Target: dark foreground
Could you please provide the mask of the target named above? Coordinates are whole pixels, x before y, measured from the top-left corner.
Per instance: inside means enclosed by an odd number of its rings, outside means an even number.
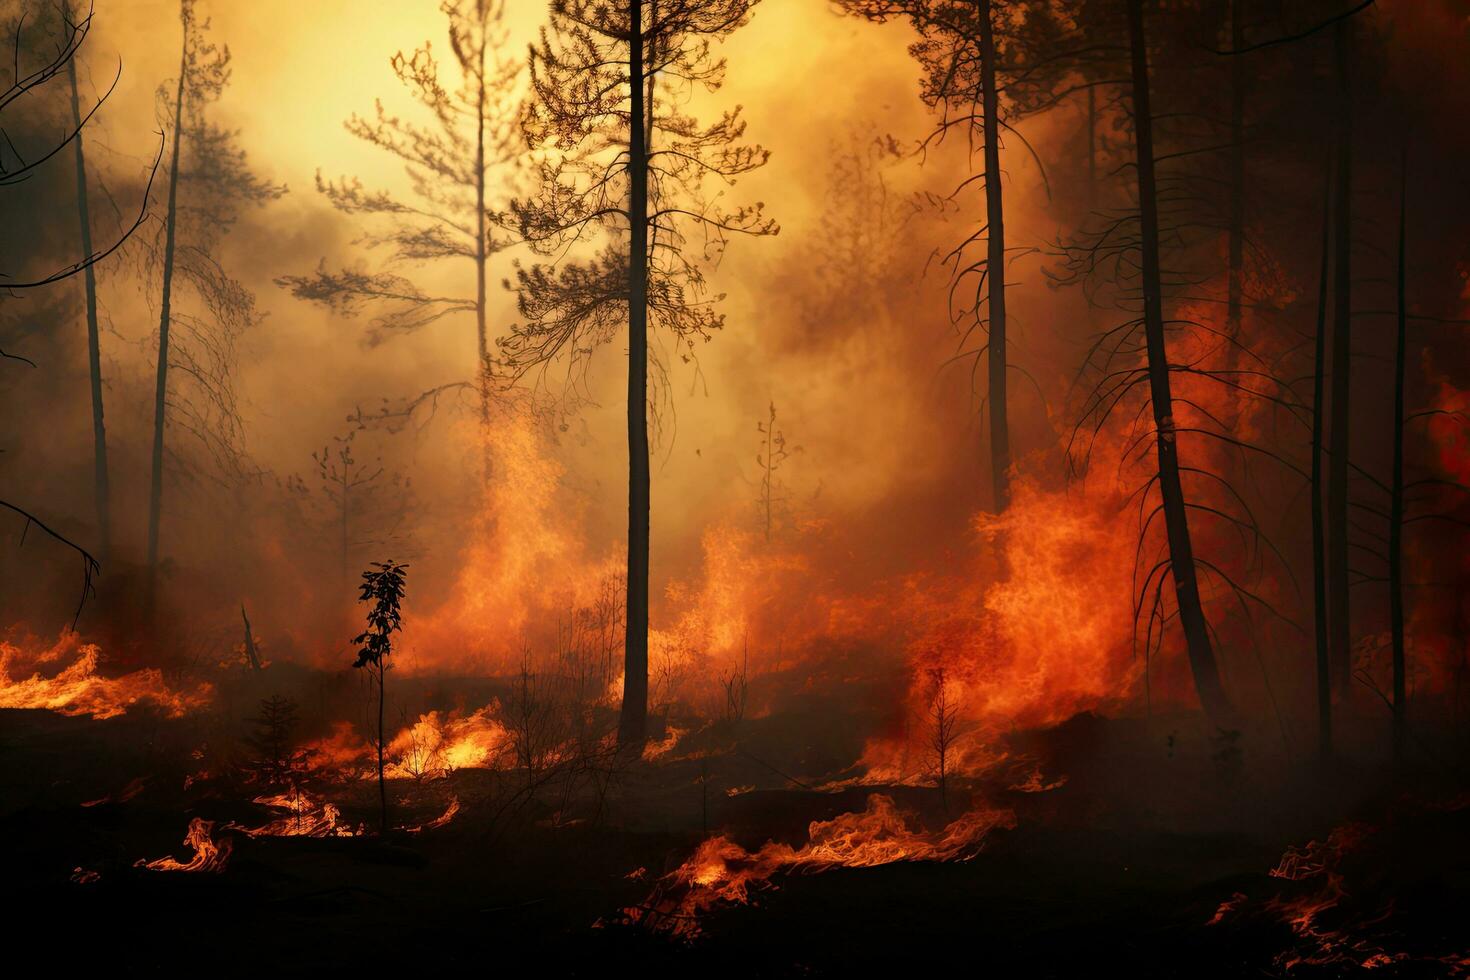
[[[30,712],[0,712],[0,844],[12,906],[6,917],[14,956],[35,957],[58,970],[233,976],[531,971],[537,976],[607,976],[638,968],[650,975],[859,977],[881,969],[902,977],[939,969],[972,975],[1046,977],[1453,976],[1470,970],[1470,800],[1442,768],[1407,778],[1341,767],[1326,777],[1305,766],[1159,737],[1158,727],[1083,717],[1052,731],[1012,737],[1012,757],[1068,781],[1045,792],[1022,792],[1013,767],[965,789],[1016,812],[1016,828],[994,831],[973,859],[777,875],[745,905],[716,909],[681,937],[631,921],[656,880],[686,859],[710,826],[753,848],[772,838],[800,845],[808,821],[862,809],[869,793],[882,790],[935,827],[945,822],[933,790],[852,786],[820,792],[785,784],[768,770],[778,740],[775,722],[753,731],[746,754],[719,760],[719,783],[765,787],[734,795],[704,795],[697,763],[687,760],[636,766],[613,796],[604,820],[557,825],[545,807],[529,806],[508,820],[491,814],[478,773],[462,772],[428,786],[395,785],[398,805],[431,817],[451,792],[464,807],[445,827],[386,838],[252,837],[224,830],[234,849],[222,873],[162,873],[133,866],[141,858],[191,855],[179,842],[191,816],[246,823],[258,807],[167,775],[167,722],[121,719],[100,723]],[[117,792],[140,771],[156,772],[131,799],[80,805]]]

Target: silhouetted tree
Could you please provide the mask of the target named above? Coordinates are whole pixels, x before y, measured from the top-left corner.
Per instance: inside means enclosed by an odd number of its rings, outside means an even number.
[[[945,668],[941,666],[929,669],[928,736],[933,769],[940,793],[942,807],[947,811],[949,782],[952,768],[952,756],[959,725],[959,706],[955,699]]]
[[[71,142],[76,142],[78,188],[84,187],[80,134],[117,85],[117,79],[84,115],[79,110],[75,85],[75,59],[91,29],[92,7],[88,4],[85,15],[74,19],[68,4],[60,6],[58,23],[46,16],[34,17],[30,6],[22,4],[7,25],[12,51],[0,73],[0,130],[6,134],[0,153],[0,194],[16,194]],[[83,274],[88,288],[89,311],[95,295],[91,284],[92,268],[121,247],[145,221],[149,194],[159,161],[154,159],[138,214],[105,249],[94,252],[84,211],[80,212],[83,229],[81,256],[74,262],[44,274],[19,276],[0,271],[0,288],[11,293],[40,289]],[[35,95],[66,71],[72,90],[72,120],[62,134],[45,134],[36,139],[27,139],[43,129],[38,124]],[[0,508],[23,518],[26,532],[33,526],[80,556],[82,568],[82,588],[73,624],[79,619],[83,606],[93,592],[93,582],[100,565],[89,550],[47,524],[25,507],[0,499]],[[0,349],[0,360],[36,367],[33,361],[22,355]],[[100,413],[97,366],[93,360],[94,412]],[[89,345],[95,359],[95,316],[89,322]],[[104,554],[108,537],[105,523],[99,529]],[[99,511],[99,520],[106,515],[105,507]]]
[[[88,263],[83,270],[94,446],[94,502],[98,527],[99,556],[105,562],[110,548],[111,535],[109,474],[105,427],[95,271],[93,264]],[[78,91],[76,57],[71,57],[67,62],[72,118],[75,131],[72,138],[76,176],[78,221],[82,256],[93,254],[91,222],[89,211],[88,184],[84,150],[83,118]],[[64,2],[62,8],[65,22],[71,19],[70,2]]]
[[[763,517],[764,535],[767,544],[771,539],[775,511],[786,501],[776,475],[779,470],[792,454],[802,451],[800,446],[788,448],[785,433],[776,426],[777,413],[773,401],[769,404],[768,418],[757,423],[757,429],[762,438],[762,448],[755,458],[761,473],[758,503]]]
[[[252,722],[254,730],[247,738],[247,742],[256,754],[248,767],[260,780],[269,785],[288,784],[304,767],[307,754],[297,749],[296,734],[299,724],[298,706],[294,700],[280,695],[273,695],[259,701],[259,712]]]
[[[1350,428],[1351,413],[1352,309],[1353,145],[1351,63],[1352,21],[1346,20],[1337,23],[1335,42],[1338,87],[1334,141],[1336,153],[1333,212],[1334,243],[1333,262],[1333,323],[1330,348],[1330,415],[1327,427],[1327,526],[1328,634],[1337,691],[1344,699],[1351,683],[1352,669],[1349,572]]]
[[[511,204],[523,237],[539,250],[562,253],[601,228],[611,240],[592,258],[516,269],[521,323],[499,344],[502,363],[514,378],[565,358],[569,377],[584,369],[592,352],[628,329],[629,498],[625,675],[619,742],[639,748],[647,735],[648,663],[650,363],[661,376],[666,367],[649,353],[650,327],[661,327],[672,336],[684,361],[724,323],[707,294],[704,268],[719,257],[731,234],[774,234],[778,229],[757,204],[728,211],[707,184],[728,184],[766,163],[768,151],[744,143],[745,125],[736,109],[705,126],[679,108],[693,88],[719,89],[725,62],[712,54],[712,45],[744,24],[757,0],[552,0],[549,24],[530,51],[532,98],[522,124],[531,145],[545,152],[537,195]]]
[[[519,79],[522,63],[502,56],[506,41],[504,0],[449,0],[440,6],[448,22],[450,50],[462,81],[451,89],[428,42],[411,53],[397,52],[390,61],[395,76],[434,120],[426,126],[390,113],[379,100],[373,120],[354,115],[345,126],[352,135],[403,160],[413,190],[409,198],[366,189],[357,178],[317,179],[317,187],[339,211],[382,221],[364,240],[369,247],[389,250],[389,268],[378,272],[320,267],[310,276],[284,276],[276,281],[298,297],[352,316],[367,307],[379,311],[371,323],[370,342],[375,344],[392,334],[413,332],[459,313],[474,313],[477,347],[475,381],[482,424],[489,425],[494,397],[491,348],[487,322],[487,269],[490,258],[515,243],[509,234],[496,236],[497,211],[509,194],[515,166],[526,150],[519,129]],[[409,276],[392,270],[397,265],[467,261],[474,267],[475,296],[443,295],[417,286]]]
[[[962,347],[977,330],[987,338],[975,355],[986,361],[985,405],[988,412],[993,505],[998,512],[1008,506],[1011,464],[1008,380],[1010,370],[1006,289],[1007,248],[1003,182],[1000,161],[1003,128],[1013,133],[1012,121],[1057,104],[1055,85],[1074,57],[1064,41],[1065,34],[1053,4],[1034,0],[842,0],[843,10],[878,22],[906,17],[921,36],[910,48],[922,68],[921,98],[938,113],[938,122],[923,144],[925,150],[957,131],[974,147],[978,142],[983,170],[965,179],[955,193],[980,180],[985,192],[985,223],[945,256],[952,270],[950,296],[953,314],[962,327]],[[985,258],[972,257],[972,249],[983,239]]]
[[[223,270],[212,252],[245,204],[262,204],[283,194],[285,189],[260,180],[250,171],[234,134],[207,121],[206,107],[221,96],[230,76],[230,51],[206,39],[209,21],[198,21],[194,0],[181,0],[182,48],[180,67],[167,113],[166,131],[173,139],[162,247],[145,242],[145,269],[157,264],[161,285],[147,537],[148,600],[152,605],[157,587],[167,426],[170,422],[194,436],[213,465],[233,478],[247,474],[234,381],[236,336],[255,320],[253,295]],[[193,287],[209,313],[206,320],[175,309],[175,285],[180,277]],[[188,386],[183,390],[170,387],[171,368],[182,374]],[[166,85],[157,93],[162,106],[169,97]]]
[[[353,667],[367,669],[378,689],[377,734],[376,742],[378,783],[380,794],[380,832],[386,834],[388,827],[388,813],[384,765],[385,735],[385,679],[392,650],[392,635],[402,629],[401,603],[404,596],[407,565],[391,561],[375,563],[361,575],[360,601],[370,604],[366,615],[367,629],[354,637],[352,642],[359,647]]]

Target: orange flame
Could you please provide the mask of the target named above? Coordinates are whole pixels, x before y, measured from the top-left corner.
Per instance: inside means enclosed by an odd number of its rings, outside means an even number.
[[[0,640],[0,709],[44,709],[71,716],[86,715],[98,720],[120,716],[136,705],[150,702],[170,717],[177,717],[209,701],[213,688],[204,682],[191,692],[171,690],[158,669],[148,668],[110,678],[97,673],[101,655],[98,645],[83,643],[77,633],[67,630],[51,646],[39,649],[9,640]]]
[[[135,865],[152,871],[181,872],[202,872],[219,873],[225,871],[234,843],[227,837],[215,843],[212,834],[214,822],[196,817],[191,820],[183,844],[195,851],[193,856],[188,862],[181,862],[170,855],[150,862],[141,860]]]
[[[664,878],[644,906],[626,910],[631,919],[688,936],[696,932],[695,917],[722,905],[749,903],[752,889],[772,886],[771,878],[779,872],[818,873],[840,867],[870,867],[904,861],[947,861],[968,859],[980,849],[991,830],[1015,827],[1014,812],[979,805],[935,833],[913,828],[911,816],[899,810],[891,797],[876,793],[869,796],[863,812],[842,814],[828,821],[813,821],[808,827],[808,843],[799,848],[771,841],[752,853],[723,835],[706,840],[682,866]]]

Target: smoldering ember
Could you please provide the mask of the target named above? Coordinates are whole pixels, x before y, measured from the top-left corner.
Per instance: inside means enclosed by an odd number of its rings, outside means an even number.
[[[13,961],[70,975],[534,976],[1452,977],[1470,975],[1470,127],[1470,2],[1434,0],[0,0],[0,404],[0,837]]]

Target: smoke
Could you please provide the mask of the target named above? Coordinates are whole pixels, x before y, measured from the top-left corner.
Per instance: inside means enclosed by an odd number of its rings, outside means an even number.
[[[922,156],[911,151],[932,122],[920,104],[908,28],[839,18],[818,0],[769,0],[727,45],[728,83],[689,107],[698,114],[741,102],[752,137],[773,150],[770,164],[729,190],[732,201],[761,201],[783,227],[778,238],[733,242],[711,278],[728,320],[694,364],[671,363],[671,398],[653,468],[654,655],[692,684],[750,660],[758,671],[819,674],[856,649],[859,669],[916,676],[935,663],[954,663],[971,714],[997,726],[1058,722],[1074,711],[1190,697],[1177,658],[1150,676],[1131,637],[1134,523],[1118,445],[1079,483],[1063,456],[1080,395],[1072,384],[1089,338],[1118,318],[1044,282],[1045,255],[1019,257],[1008,272],[1017,375],[1011,388],[1018,503],[1004,521],[988,520],[990,481],[974,350],[949,321],[945,253],[979,225],[984,200],[973,191],[945,200],[975,166],[958,138]],[[220,247],[219,262],[253,292],[262,317],[240,339],[239,378],[247,448],[260,473],[250,481],[169,483],[163,532],[170,629],[155,643],[134,631],[146,502],[157,287],[120,259],[100,269],[116,542],[100,595],[83,622],[115,660],[158,663],[230,656],[243,603],[270,659],[344,668],[358,567],[387,556],[411,562],[405,668],[505,674],[530,644],[548,647],[577,611],[596,607],[619,576],[626,515],[625,350],[617,343],[592,358],[587,405],[560,425],[509,413],[490,441],[496,481],[481,485],[482,447],[472,405],[452,395],[397,433],[348,421],[472,374],[476,338],[468,315],[369,347],[367,323],[299,302],[272,283],[278,276],[371,260],[354,222],[314,191],[316,171],[398,190],[406,180],[390,159],[346,135],[340,122],[381,96],[391,112],[405,109],[387,58],[444,33],[435,9],[272,2],[208,5],[215,36],[231,45],[235,73],[214,121],[238,131],[257,172],[291,192],[243,215]],[[91,437],[80,285],[5,303],[5,329],[39,365],[5,373],[6,493],[40,502],[61,528],[87,541],[91,528]],[[123,79],[87,141],[102,225],[128,212],[157,144],[153,90],[178,69],[175,9],[165,0],[101,1],[82,76],[95,89],[121,59]],[[1049,179],[1017,138],[1003,153],[1010,240],[1047,252],[1083,220],[1076,159],[1078,109],[1068,105],[1023,124]],[[1449,215],[1464,214],[1453,127],[1423,128],[1414,149],[1414,171],[1447,205],[1415,205],[1424,310],[1463,306],[1463,244]],[[1263,156],[1252,176],[1295,197],[1288,219],[1257,216],[1282,278],[1279,337],[1311,330],[1319,173]],[[69,564],[31,542],[4,554],[8,619],[44,633],[65,621]],[[5,247],[45,265],[72,247],[71,162],[59,160],[30,191]],[[360,500],[343,576],[339,514],[312,453],[335,454],[350,432],[361,472],[383,472]],[[1308,698],[1302,637],[1276,624],[1265,667],[1242,644],[1228,652],[1239,686],[1290,673],[1273,694]],[[765,541],[757,459],[770,405],[794,453],[782,464],[774,539]],[[1469,388],[1459,345],[1425,335],[1427,369],[1413,378],[1411,400],[1428,402],[1433,384]],[[1262,523],[1285,533],[1284,552],[1301,569],[1301,498],[1268,485]],[[1395,62],[1374,78],[1373,126],[1410,98],[1393,87],[1410,69]],[[1363,405],[1362,465],[1381,473],[1386,439],[1378,406]],[[1365,326],[1362,392],[1382,373],[1383,329]],[[1391,202],[1365,201],[1363,233],[1386,249]],[[1387,187],[1397,160],[1368,153],[1363,188]],[[429,286],[463,291],[473,272],[414,269]],[[1282,572],[1269,571],[1266,597],[1307,611]],[[512,43],[524,44],[540,19],[536,5],[517,5]],[[515,316],[512,296],[496,293],[490,321],[503,329]],[[918,685],[892,695],[899,711],[920,715]],[[1362,309],[1386,309],[1392,298],[1369,286]],[[1441,38],[1414,34],[1414,50],[1442,51]]]

